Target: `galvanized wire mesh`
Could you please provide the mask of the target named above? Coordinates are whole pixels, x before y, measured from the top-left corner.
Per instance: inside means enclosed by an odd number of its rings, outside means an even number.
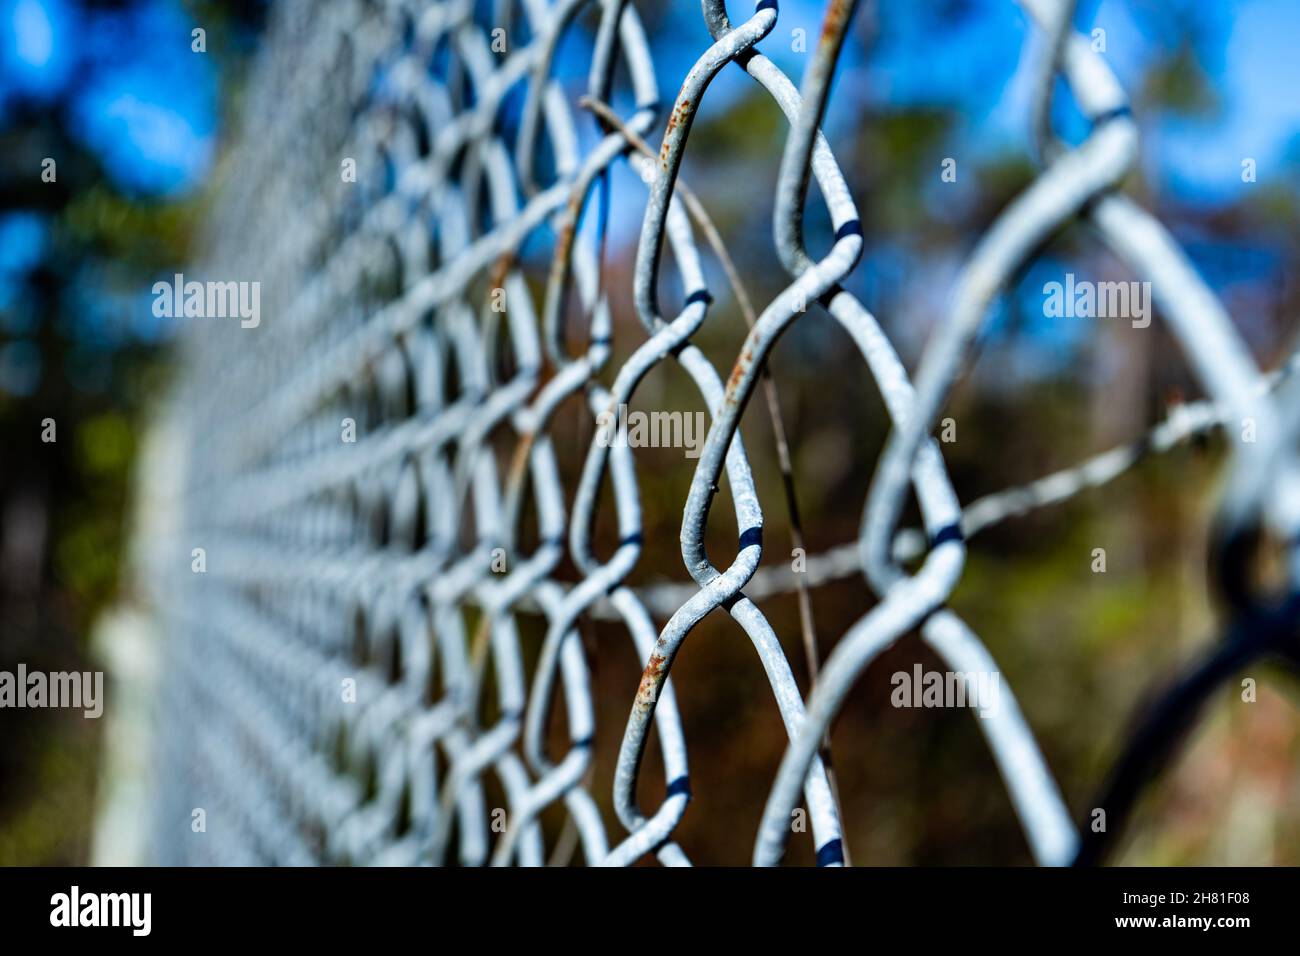
[[[734,25],[719,0],[703,0],[704,23],[712,37],[665,111],[636,4],[625,0],[522,0],[518,3],[284,0],[242,105],[247,124],[227,163],[202,270],[217,277],[262,280],[262,326],[199,322],[185,339],[182,378],[169,417],[188,443],[176,529],[150,544],[150,576],[166,633],[159,820],[187,819],[198,806],[221,839],[191,840],[159,827],[160,862],[540,864],[556,858],[538,816],[559,804],[587,864],[689,863],[673,835],[691,797],[685,739],[669,671],[694,626],[720,610],[753,642],[790,739],[753,846],[756,864],[777,863],[791,834],[791,810],[804,800],[819,864],[843,863],[839,809],[818,750],[848,691],[878,653],[914,628],[955,672],[996,671],[987,649],[945,602],[962,574],[967,538],[992,524],[1095,487],[1192,434],[1250,418],[1257,440],[1236,444],[1216,535],[1222,589],[1245,614],[1263,613],[1242,569],[1242,543],[1262,528],[1293,536],[1294,380],[1260,373],[1223,309],[1163,227],[1117,188],[1136,156],[1137,130],[1110,68],[1070,26],[1073,3],[1021,0],[1048,39],[1036,119],[1042,171],[980,237],[913,376],[866,305],[842,287],[863,252],[858,213],[821,124],[854,2],[831,2],[799,87],[759,50],[780,16],[773,0]],[[1137,442],[1031,484],[961,506],[931,433],[994,299],[1052,232],[1078,217],[1145,281],[1208,396]],[[853,340],[894,424],[867,493],[859,540],[809,560],[807,572],[759,567],[764,515],[737,427],[776,337],[813,309],[826,310]],[[712,305],[696,237],[712,229],[677,181],[693,120],[719,70],[742,68],[789,119],[776,186],[773,240],[790,282],[756,317],[732,368],[719,370],[693,342]],[[643,547],[636,453],[595,425],[662,362],[681,365],[712,417],[684,507],[680,553],[694,585],[625,586]],[[1075,825],[1014,698],[980,723],[1037,861],[1068,864],[1080,847]],[[865,574],[864,616],[837,641],[805,704],[778,636],[754,600],[856,573]],[[578,227],[622,163],[638,172],[648,192],[631,293],[642,330],[627,362],[610,367],[614,331],[600,231]],[[595,726],[590,671],[576,628],[585,616],[620,622],[644,663],[612,781],[590,776]],[[559,43],[595,10],[586,113],[552,76]],[[586,463],[576,487],[563,487],[550,431],[560,408],[589,409]],[[705,532],[724,473],[739,533],[735,560],[718,568],[704,551]],[[1053,139],[1046,108],[1059,73],[1093,128],[1077,148]],[[667,787],[655,806],[639,806],[637,780],[653,723]],[[804,210],[823,201],[835,232],[829,253],[815,259],[803,245]],[[686,291],[671,309],[657,295],[665,246]],[[592,533],[601,508],[616,516],[619,546],[598,556]],[[541,617],[546,633],[535,663],[521,653],[520,621]],[[525,250],[542,243],[551,263],[540,282],[527,275]],[[567,747],[553,753],[546,730],[562,696]],[[900,529],[900,515],[914,492],[925,527]],[[592,792],[611,787],[617,827],[603,818]],[[577,123],[599,123],[601,138],[582,150]],[[504,793],[502,827],[486,793]],[[1270,640],[1290,640],[1286,614]],[[634,104],[617,120],[602,104]]]

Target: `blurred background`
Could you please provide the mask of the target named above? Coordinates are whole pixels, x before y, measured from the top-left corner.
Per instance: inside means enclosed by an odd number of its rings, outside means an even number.
[[[133,520],[150,506],[131,495],[143,434],[174,375],[175,343],[187,320],[155,318],[149,288],[190,262],[240,110],[241,86],[260,45],[267,2],[0,0],[0,670],[97,670],[111,662],[122,613],[140,599],[124,571]],[[1108,487],[980,535],[953,603],[997,658],[1076,817],[1084,815],[1138,708],[1213,636],[1218,618],[1204,580],[1205,529],[1224,456],[1221,436],[1150,458]],[[1033,178],[1030,89],[1041,45],[1011,0],[864,1],[843,55],[825,128],[862,215],[868,250],[848,285],[875,312],[909,365],[914,363],[971,247],[1001,208]],[[1300,288],[1300,64],[1291,46],[1300,32],[1300,4],[1290,0],[1080,0],[1077,24],[1106,31],[1104,55],[1128,91],[1142,136],[1140,166],[1125,188],[1168,227],[1221,298],[1264,368],[1290,354]],[[975,365],[949,403],[959,439],[943,449],[963,501],[1040,476],[1135,436],[1200,392],[1158,316],[1152,326],[1042,315],[1043,284],[1070,273],[1097,281],[1134,279],[1081,225],[1063,230],[997,305]],[[881,657],[855,689],[833,733],[833,751],[855,864],[1029,863],[1028,849],[975,721],[963,712],[890,708],[890,673],[938,661],[912,636]],[[1300,864],[1300,687],[1292,674],[1257,667],[1258,701],[1244,707],[1231,688],[1215,700],[1173,770],[1148,792],[1118,862]],[[715,614],[696,631],[673,670],[691,755],[694,801],[677,833],[690,856],[714,862],[744,863],[785,737],[756,656],[731,623]],[[887,426],[876,391],[836,324],[813,311],[783,338],[773,357],[810,554],[852,540]],[[114,825],[105,744],[114,724],[62,710],[0,710],[0,864],[77,864],[103,858]],[[760,306],[782,289],[769,209],[786,125],[767,96],[733,66],[715,81],[692,131],[683,178],[703,199]],[[646,548],[630,584],[683,579],[677,537],[692,466],[677,449],[640,449]],[[584,621],[589,654],[597,647],[597,779],[608,780],[640,664],[619,629]],[[710,42],[696,3],[640,4],[665,99]],[[780,475],[762,402],[746,416],[745,438],[768,519],[766,563],[788,563]],[[610,218],[609,281],[627,286],[646,192],[632,172],[620,166]],[[821,3],[787,0],[762,50],[797,80],[821,26]],[[822,657],[869,603],[860,577],[816,589],[813,606]],[[696,341],[720,367],[729,366],[745,331],[734,303],[723,299]],[[595,21],[584,18],[561,45],[555,75],[582,93]],[[680,409],[691,388],[677,369],[662,369],[637,392],[637,406]],[[793,596],[763,603],[806,687]],[[616,363],[639,341],[627,294],[617,294]],[[1062,84],[1053,121],[1066,140],[1079,141],[1087,130]],[[1089,569],[1096,547],[1107,549],[1107,574]],[[957,159],[956,183],[939,178],[944,159]],[[813,204],[809,236],[829,235]],[[716,262],[708,262],[712,289],[727,288]],[[55,181],[41,180],[45,157],[57,161]],[[57,442],[42,442],[44,420],[56,422]],[[194,28],[205,30],[206,50],[191,49]],[[144,794],[126,813],[148,815]]]

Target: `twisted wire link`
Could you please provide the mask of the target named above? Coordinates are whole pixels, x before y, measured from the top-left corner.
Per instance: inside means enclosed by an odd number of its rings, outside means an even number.
[[[778,862],[802,796],[819,865],[844,863],[843,824],[821,749],[848,692],[875,656],[912,628],[957,672],[997,670],[976,633],[944,604],[963,573],[967,539],[986,527],[1105,484],[1142,458],[1241,417],[1256,421],[1260,442],[1236,448],[1217,526],[1219,586],[1249,609],[1235,557],[1263,525],[1296,541],[1295,442],[1294,360],[1268,377],[1259,373],[1226,314],[1160,224],[1116,189],[1136,156],[1136,129],[1116,78],[1072,28],[1073,2],[1021,0],[1049,41],[1038,75],[1034,136],[1043,170],[983,234],[912,377],[874,315],[843,286],[864,250],[859,212],[821,127],[856,0],[833,0],[799,86],[759,51],[780,17],[774,0],[733,25],[721,0],[702,0],[708,44],[663,112],[647,37],[631,0],[371,0],[284,0],[273,7],[266,50],[251,73],[243,129],[225,165],[198,270],[262,281],[263,327],[197,322],[182,340],[182,374],[166,415],[173,431],[186,437],[173,527],[146,544],[141,561],[167,640],[161,703],[159,862],[528,865],[565,862],[690,865],[675,835],[691,797],[686,735],[670,672],[695,625],[720,608],[753,644],[789,740],[756,836],[754,863]],[[1210,398],[1178,410],[1147,437],[1036,481],[961,505],[931,431],[994,299],[1048,235],[1079,218],[1153,286],[1158,303]],[[776,340],[810,309],[822,309],[850,335],[893,425],[867,495],[859,540],[808,559],[807,572],[761,567],[764,514],[738,427]],[[717,249],[721,238],[679,178],[693,123],[715,77],[734,63],[789,121],[777,176],[772,241],[789,283],[756,316],[727,376],[692,340],[714,316],[696,229]],[[680,549],[691,584],[627,585],[644,546],[636,455],[606,425],[654,370],[671,361],[685,372],[712,419],[683,504]],[[1065,803],[1015,699],[1006,692],[994,716],[979,722],[1037,862],[1063,865],[1080,849]],[[755,600],[861,572],[876,601],[826,658],[805,704],[779,637]],[[633,695],[612,780],[595,776],[596,711],[592,659],[615,632],[625,632],[644,668]],[[613,168],[625,163],[648,190],[630,292],[639,328],[617,326],[603,257]],[[1093,129],[1078,147],[1064,146],[1050,131],[1052,83],[1060,72]],[[711,507],[725,477],[739,536],[734,560],[721,568],[704,549]],[[807,252],[803,220],[813,182],[831,220],[832,244],[819,259]],[[638,783],[653,726],[667,789],[649,807]],[[561,46],[581,36],[591,49],[585,85],[557,77]],[[558,438],[577,420],[586,446],[577,482],[566,482]],[[218,840],[179,840],[169,823],[199,808]],[[674,310],[659,299],[665,251],[684,290]],[[616,545],[598,554],[596,527],[611,508]],[[897,527],[909,494],[917,496],[923,527]],[[604,621],[596,647],[583,642],[584,622]],[[738,269],[723,252],[724,270],[741,298]],[[611,368],[616,335],[628,358]]]
[[[1234,480],[1221,509],[1230,538],[1261,510],[1267,482],[1259,477],[1260,464],[1285,446],[1255,365],[1218,302],[1169,237],[1151,217],[1113,191],[1135,156],[1137,134],[1122,92],[1107,67],[1081,36],[1073,35],[1069,17],[1048,0],[1026,0],[1022,5],[1046,30],[1072,31],[1066,41],[1050,43],[1079,106],[1092,125],[1092,132],[1078,148],[1045,150],[1046,167],[1036,180],[1008,206],[978,244],[957,284],[951,314],[929,341],[917,373],[916,398],[904,421],[890,434],[873,479],[863,520],[862,559],[866,573],[888,573],[894,532],[904,504],[909,478],[995,296],[1053,229],[1083,211],[1112,248],[1147,277],[1193,367],[1212,396],[1243,418],[1252,418],[1270,433],[1266,442],[1234,449]],[[965,549],[959,520],[930,534],[930,549],[916,574],[895,579],[876,607],[853,626],[835,648],[809,703],[808,719],[783,760],[766,807],[753,857],[758,865],[778,861],[787,836],[784,822],[821,733],[837,712],[852,684],[877,654],[909,629],[934,621],[959,577]],[[1046,844],[1017,799],[1018,809],[1041,862],[1064,863],[1072,857],[1075,841],[1055,826]],[[1008,749],[1027,751],[1025,735],[1012,734]],[[1053,81],[1055,70],[1044,71],[1045,82]]]

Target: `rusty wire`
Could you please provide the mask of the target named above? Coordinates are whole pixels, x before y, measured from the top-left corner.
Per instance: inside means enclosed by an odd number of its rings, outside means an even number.
[[[1229,555],[1262,526],[1295,538],[1292,375],[1261,375],[1228,317],[1162,226],[1118,190],[1137,153],[1137,131],[1119,83],[1071,26],[1073,2],[1021,0],[1047,40],[1034,119],[1042,171],[979,240],[913,377],[870,310],[842,286],[863,253],[859,214],[822,127],[837,61],[857,3],[833,0],[799,87],[759,50],[780,16],[771,0],[734,25],[720,0],[702,2],[709,36],[665,117],[645,34],[631,0],[501,0],[487,18],[469,0],[341,0],[326,6],[283,0],[249,90],[244,130],[227,166],[203,267],[227,275],[263,277],[266,324],[256,335],[207,323],[189,335],[170,421],[188,438],[176,527],[148,544],[154,598],[168,635],[160,784],[167,819],[204,805],[223,840],[157,842],[161,862],[539,865],[579,849],[587,864],[690,863],[673,836],[691,798],[687,746],[670,671],[698,622],[721,609],[754,645],[790,740],[754,843],[755,864],[779,861],[801,796],[819,864],[843,863],[842,822],[821,748],[847,694],[876,655],[913,628],[954,671],[997,670],[976,633],[947,606],[973,533],[1109,481],[1143,457],[1226,422],[1254,418],[1261,440],[1237,447],[1217,524],[1222,588],[1240,594]],[[1079,218],[1154,288],[1158,304],[1210,399],[1183,409],[1144,439],[1028,485],[961,505],[931,433],[995,298],[1049,234]],[[764,518],[738,425],[777,338],[811,309],[823,309],[851,336],[894,424],[866,496],[860,539],[809,559],[807,575],[760,566]],[[777,180],[772,242],[790,281],[755,317],[729,375],[691,341],[711,316],[697,228],[720,257],[739,299],[748,299],[701,202],[678,182],[693,120],[719,71],[740,68],[789,119]],[[630,399],[647,374],[666,361],[680,364],[713,418],[684,503],[680,553],[693,584],[628,587],[643,546],[636,455],[601,439],[593,422]],[[1014,697],[980,723],[1037,862],[1064,865],[1080,850],[1074,822]],[[864,573],[870,610],[834,644],[805,702],[781,643],[755,599]],[[622,366],[609,368],[614,330],[600,231],[580,227],[600,210],[612,166],[626,162],[649,185],[631,292],[641,330]],[[646,666],[626,723],[613,780],[592,779],[596,725],[590,662],[578,629],[588,619],[618,622]],[[585,96],[575,97],[552,77],[558,46],[586,14],[597,21]],[[578,484],[564,488],[551,433],[559,416],[581,408],[589,445]],[[739,534],[735,559],[719,568],[704,551],[712,501],[725,477]],[[1049,98],[1058,72],[1093,127],[1084,143],[1069,148],[1051,136]],[[817,260],[804,248],[803,219],[813,181],[833,223],[831,248]],[[655,806],[640,806],[637,782],[653,725],[667,788]],[[674,308],[661,301],[658,282],[666,250],[686,291]],[[619,545],[599,556],[593,538],[601,508],[613,509]],[[550,252],[543,282],[529,285],[526,244],[540,240]],[[524,617],[543,621],[544,638],[531,666],[519,635]],[[167,563],[201,545],[207,574],[169,574]],[[549,851],[540,816],[562,806],[566,833]],[[910,494],[917,496],[924,528],[898,527]],[[800,605],[810,668],[817,672],[810,609]],[[582,146],[583,106],[593,110],[601,135]],[[556,697],[563,697],[565,747],[554,753]],[[498,829],[488,792],[503,793],[505,824]],[[609,799],[621,830],[613,830],[592,790]],[[343,157],[356,161],[356,183],[339,178]],[[339,439],[350,420],[358,440]]]

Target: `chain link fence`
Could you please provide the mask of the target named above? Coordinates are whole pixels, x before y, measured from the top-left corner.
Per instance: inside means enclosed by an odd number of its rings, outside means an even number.
[[[1226,638],[1136,732],[1097,805],[1111,810],[1110,835],[1212,688],[1247,658],[1295,654],[1293,601],[1262,594],[1252,574],[1254,548],[1266,534],[1291,542],[1299,517],[1292,447],[1300,404],[1289,368],[1263,375],[1220,304],[1167,231],[1120,188],[1137,155],[1137,131],[1119,82],[1072,23],[1073,2],[1021,0],[1047,40],[1034,118],[1040,172],[981,235],[912,374],[865,303],[842,287],[864,250],[858,212],[822,123],[855,0],[833,0],[797,84],[760,51],[781,16],[773,0],[734,23],[720,0],[703,0],[705,44],[671,104],[662,97],[637,3],[626,0],[504,0],[493,5],[409,0],[284,1],[275,6],[268,38],[241,105],[245,127],[226,162],[199,275],[259,280],[262,323],[196,322],[184,339],[181,377],[166,416],[179,472],[167,522],[155,519],[140,556],[163,635],[156,859],[165,864],[495,864],[692,862],[674,837],[691,796],[688,745],[670,671],[694,628],[709,614],[728,615],[757,653],[790,740],[752,844],[755,864],[779,863],[790,839],[811,840],[819,865],[844,864],[840,804],[825,755],[829,726],[875,656],[914,629],[954,673],[996,672],[996,661],[946,601],[962,576],[967,540],[990,526],[1099,486],[1191,436],[1226,426],[1233,455],[1215,519],[1213,579],[1230,612]],[[1037,481],[962,505],[932,433],[996,298],[1055,230],[1077,220],[1152,287],[1157,307],[1207,394],[1139,440]],[[859,539],[808,559],[804,569],[760,565],[765,507],[794,510],[789,458],[767,357],[782,332],[819,309],[851,337],[894,425],[867,487]],[[720,70],[742,70],[788,118],[776,181],[772,243],[789,277],[784,291],[756,310],[706,206],[678,177],[696,116]],[[682,507],[681,558],[692,583],[629,587],[644,544],[638,455],[613,424],[649,372],[675,363],[694,386],[710,418]],[[1109,836],[1073,819],[1009,687],[995,713],[978,721],[1036,860],[1046,866],[1100,860]],[[592,674],[578,629],[585,618],[616,623],[645,666],[624,726],[596,726]],[[638,173],[646,208],[631,276],[608,269],[600,220],[620,164]],[[709,257],[722,266],[750,327],[733,365],[718,368],[693,341],[715,303],[703,267]],[[780,445],[787,502],[760,502],[738,425],[760,382]],[[862,574],[862,614],[819,667],[807,615],[807,589]],[[813,684],[806,700],[760,599],[798,591]],[[558,49],[584,16],[595,23],[585,97],[573,98],[553,76]],[[1058,75],[1092,126],[1077,147],[1056,140],[1047,119]],[[705,553],[714,500],[724,486],[738,533],[730,562]],[[556,421],[577,416],[584,430],[581,475],[566,485],[557,462]],[[803,237],[806,207],[821,202],[832,226],[825,254],[813,255]],[[593,774],[593,740],[623,735],[613,779]],[[662,763],[663,793],[638,785],[648,753]],[[630,295],[640,330],[614,322],[611,299]],[[683,291],[677,302],[660,293],[666,250]],[[616,547],[597,553],[600,515],[617,526]],[[175,821],[191,819],[212,838],[194,841]],[[792,834],[791,816],[802,803],[810,826]],[[565,821],[557,838],[542,820],[559,812]],[[913,499],[923,527],[902,526]],[[584,149],[583,123],[601,132]]]

